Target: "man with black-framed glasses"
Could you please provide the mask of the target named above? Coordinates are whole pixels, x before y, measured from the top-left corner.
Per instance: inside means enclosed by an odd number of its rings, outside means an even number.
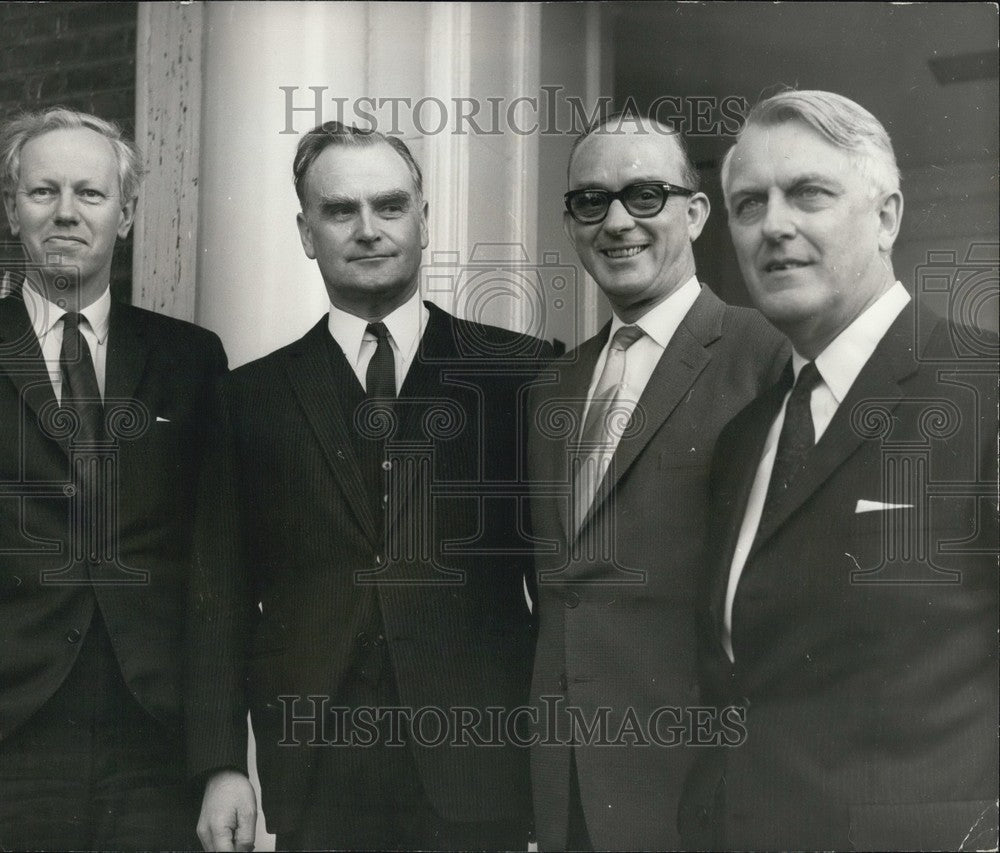
[[[583,264],[612,304],[613,319],[596,335],[554,365],[559,379],[535,393],[529,450],[533,527],[539,542],[537,558],[540,630],[532,688],[543,725],[531,759],[537,829],[541,849],[676,849],[680,843],[674,821],[681,784],[700,736],[710,729],[698,715],[694,594],[700,577],[707,519],[708,466],[717,434],[730,417],[776,378],[788,355],[782,337],[755,311],[725,305],[697,280],[692,247],[711,211],[679,133],[666,125],[633,116],[617,116],[591,129],[577,140],[570,155],[564,227]]]

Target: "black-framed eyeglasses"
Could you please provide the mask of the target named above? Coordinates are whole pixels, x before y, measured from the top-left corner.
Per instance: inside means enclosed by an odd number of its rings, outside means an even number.
[[[606,217],[612,202],[616,199],[620,201],[631,216],[638,218],[652,218],[660,213],[671,195],[690,196],[694,194],[693,190],[663,182],[638,182],[626,186],[617,192],[599,189],[584,189],[568,191],[564,196],[566,209],[575,220],[582,224],[595,224],[603,221]]]

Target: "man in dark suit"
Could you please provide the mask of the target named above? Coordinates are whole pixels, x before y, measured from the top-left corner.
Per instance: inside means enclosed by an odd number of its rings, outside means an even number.
[[[713,468],[715,567],[710,587],[705,657],[709,699],[740,712],[746,737],[704,758],[692,776],[680,819],[689,844],[714,849],[989,849],[997,844],[997,372],[995,337],[923,315],[894,274],[890,255],[903,212],[898,170],[889,137],[877,119],[853,101],[829,92],[786,91],[758,104],[724,163],[723,184],[736,253],[754,301],[795,347],[783,381],[742,411],[720,436]]]
[[[285,849],[524,849],[530,829],[527,752],[517,710],[527,702],[535,630],[524,592],[531,570],[531,542],[521,523],[524,389],[532,380],[545,347],[532,338],[455,318],[419,297],[419,263],[428,236],[420,170],[402,141],[329,122],[302,137],[292,169],[302,209],[297,219],[303,248],[318,263],[330,300],[330,313],[300,340],[230,374],[224,386],[199,520],[197,569],[192,591],[190,746],[193,769],[208,780],[199,832],[206,849],[246,848],[253,838],[254,800],[246,776],[247,708],[251,713],[267,826]]]
[[[181,748],[181,647],[201,436],[215,378],[225,370],[226,358],[217,336],[189,324],[110,300],[110,269],[116,237],[124,237],[132,225],[139,180],[139,156],[116,127],[92,115],[56,109],[19,117],[5,126],[0,144],[3,196],[9,221],[27,253],[23,279],[0,304],[0,472],[0,560],[4,592],[0,599],[0,847],[7,849],[75,849],[184,848],[196,841],[192,828],[199,800],[188,784]]]
[[[540,628],[532,691],[542,725],[531,758],[537,834],[541,849],[671,849],[678,844],[673,815],[691,752],[684,733],[698,705],[694,600],[707,524],[708,463],[721,425],[775,378],[785,358],[783,340],[756,311],[725,305],[697,280],[692,247],[710,210],[679,134],[656,122],[624,116],[597,126],[578,140],[571,154],[565,228],[583,263],[612,304],[614,317],[598,334],[552,366],[551,383],[533,392],[529,463],[537,554]]]

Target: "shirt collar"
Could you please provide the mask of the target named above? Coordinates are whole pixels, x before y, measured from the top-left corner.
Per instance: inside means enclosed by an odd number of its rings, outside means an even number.
[[[68,310],[50,301],[35,290],[27,278],[22,287],[24,304],[36,334],[40,339],[49,333]],[[105,343],[109,329],[111,298],[109,285],[98,299],[80,311],[91,327],[100,345]]]
[[[839,405],[893,322],[911,299],[903,284],[897,281],[892,287],[864,311],[829,344],[815,359],[817,369]],[[793,351],[793,367],[796,378],[807,360],[797,352]]]
[[[382,319],[395,343],[397,349],[406,361],[416,350],[422,329],[426,322],[427,310],[420,298],[419,287],[408,300]],[[328,322],[329,332],[353,365],[358,363],[361,347],[369,321],[344,311],[331,304]]]
[[[661,347],[665,349],[676,330],[700,294],[701,288],[696,276],[692,276],[668,297],[648,311],[634,323],[628,324],[621,320],[617,314],[613,314],[612,324],[609,336],[609,342],[620,327],[628,325],[636,325],[649,337]]]

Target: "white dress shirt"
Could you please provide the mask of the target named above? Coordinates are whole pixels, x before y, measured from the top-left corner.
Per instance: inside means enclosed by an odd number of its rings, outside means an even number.
[[[418,288],[409,300],[382,319],[388,330],[390,343],[394,358],[396,389],[398,395],[416,353],[419,342],[427,323],[429,312],[421,300]],[[377,337],[365,331],[370,321],[346,312],[331,304],[328,323],[330,333],[345,355],[361,386],[365,391],[367,368],[377,346]]]
[[[894,285],[838,335],[814,360],[821,380],[811,393],[810,407],[817,443],[827,429],[838,407],[889,328],[910,300],[910,295],[898,280]],[[733,604],[739,580],[757,532],[777,450],[777,444],[784,421],[790,389],[768,433],[747,504],[730,568],[725,604],[722,643],[731,661],[735,660],[731,638]],[[792,360],[795,379],[808,360],[793,350]]]
[[[61,402],[62,379],[60,364],[60,358],[63,336],[63,326],[61,319],[68,310],[51,302],[36,291],[31,285],[29,280],[25,280],[22,289],[24,304],[39,343],[56,398]],[[84,319],[78,326],[89,347],[101,396],[105,397],[105,380],[110,311],[111,306],[110,287],[108,287],[96,301],[80,311]]]

